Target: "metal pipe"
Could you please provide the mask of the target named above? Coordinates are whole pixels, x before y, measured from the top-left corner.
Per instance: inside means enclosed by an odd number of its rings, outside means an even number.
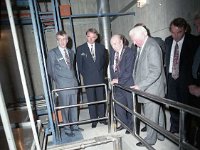
[[[91,119],[83,120],[71,123],[64,123],[58,124],[58,127],[61,127],[66,126],[79,124],[88,123],[96,121],[100,121],[108,119],[108,117],[101,117],[103,118]]]
[[[132,7],[137,3],[137,0],[134,0],[129,3],[123,8],[118,12],[120,13],[124,13],[125,12]],[[115,20],[118,16],[114,16],[111,18],[111,22]],[[134,15],[135,15],[135,14],[134,13]]]
[[[60,18],[62,19],[66,19],[71,17],[72,18],[84,18],[88,19],[89,18],[104,17],[120,16],[129,15],[135,15],[135,12],[129,12],[127,13],[104,13],[98,14],[100,13],[96,14],[76,14],[68,16],[62,17]]]
[[[132,89],[128,87],[124,87],[118,84],[113,85],[117,87],[118,87],[130,92],[134,92],[135,94],[148,99],[154,102],[162,104],[171,106],[172,107],[180,110],[181,109],[185,112],[189,113],[196,116],[200,117],[200,109],[193,107],[190,106],[182,103],[173,101],[169,99],[159,97],[146,92],[134,89]]]
[[[37,150],[38,150],[42,149],[40,147],[39,141],[35,124],[33,114],[31,107],[31,105],[29,95],[28,89],[25,76],[22,60],[19,45],[18,38],[17,34],[14,20],[13,15],[12,9],[11,5],[10,0],[4,0],[6,1],[6,5],[9,17],[10,24],[13,37],[14,44],[16,53],[17,60],[19,68],[20,75],[23,89],[27,106],[29,116],[33,133],[33,135],[35,142]]]
[[[179,148],[180,150],[184,150],[184,147],[183,149],[182,144],[185,140],[185,134],[186,136],[185,127],[185,117],[186,113],[182,110],[180,110],[179,127],[180,125],[179,130],[179,138],[180,136],[179,141],[180,145],[179,143]]]
[[[110,46],[111,30],[110,18],[107,16],[103,16],[105,17],[101,17],[97,18],[99,19],[99,30],[102,35],[102,41],[105,46],[105,47],[109,52]],[[111,12],[110,11],[110,8],[109,1],[107,0],[97,0],[97,8],[98,14],[102,14]]]
[[[102,84],[98,84],[88,85],[82,86],[70,87],[66,88],[56,89],[52,90],[52,92],[57,92],[67,90],[72,90],[77,89],[86,88],[95,87],[104,86],[106,92],[106,89],[107,91],[106,84],[100,83]]]
[[[102,100],[100,101],[89,102],[87,103],[77,104],[65,106],[61,106],[55,107],[55,111],[56,110],[67,108],[77,107],[81,106],[92,105],[96,104],[105,103],[108,101],[106,100]]]
[[[13,150],[17,150],[14,138],[12,131],[11,126],[8,115],[7,110],[5,103],[5,102],[1,86],[1,83],[0,86],[0,113],[4,129],[8,144],[9,148],[9,149]]]
[[[196,148],[190,144],[185,141],[185,135],[184,131],[185,127],[185,118],[186,112],[190,112],[189,113],[194,115],[200,117],[200,109],[194,108],[190,106],[176,102],[166,99],[147,93],[137,90],[132,89],[125,87],[122,86],[118,84],[113,85],[129,92],[133,92],[136,96],[140,96],[146,98],[151,101],[166,105],[170,105],[170,106],[175,108],[180,109],[180,128],[179,133],[180,131],[179,137],[176,136],[171,133],[165,129],[164,129],[152,121],[138,113],[134,108],[132,114],[134,115],[141,120],[141,121],[146,123],[146,124],[165,136],[166,137],[173,141],[177,144],[179,145],[179,149],[189,149],[196,150]],[[149,149],[153,148],[143,139],[135,132],[130,132]],[[113,102],[116,103],[126,110],[129,111],[128,109],[114,99],[114,96],[112,96],[113,98]],[[117,116],[113,116],[127,129],[128,129],[126,125],[117,118]]]

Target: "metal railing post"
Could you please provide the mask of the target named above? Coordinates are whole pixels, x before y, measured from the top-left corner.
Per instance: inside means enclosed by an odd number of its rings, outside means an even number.
[[[186,114],[181,108],[180,112],[179,125],[179,144],[180,142],[179,147],[180,150],[184,150],[184,148],[182,146],[183,141],[185,141],[185,133],[186,135],[185,128],[185,116]]]
[[[116,150],[122,150],[122,137],[116,137],[116,138],[113,143],[113,149]]]
[[[19,68],[20,75],[23,89],[25,97],[27,107],[30,120],[32,130],[34,139],[36,146],[37,150],[39,150],[41,149],[40,145],[36,128],[35,123],[31,106],[29,94],[24,70],[21,56],[20,49],[19,45],[18,38],[15,25],[12,9],[10,0],[5,0],[8,13],[9,17],[10,24],[13,38],[15,49],[17,60]]]
[[[4,98],[1,86],[1,83],[0,85],[0,112],[1,118],[3,125],[4,129],[8,144],[10,150],[17,150],[14,138],[11,127],[7,111]]]

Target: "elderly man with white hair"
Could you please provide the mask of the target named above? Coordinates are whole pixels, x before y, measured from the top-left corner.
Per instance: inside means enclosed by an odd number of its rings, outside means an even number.
[[[132,41],[138,48],[137,52],[137,56],[135,64],[136,64],[134,70],[133,75],[134,77],[135,85],[130,88],[132,88],[140,90],[160,97],[164,97],[165,95],[166,79],[165,77],[162,56],[162,52],[159,46],[154,39],[153,39],[147,35],[147,31],[144,27],[140,26],[137,26],[130,30],[129,35]],[[164,116],[163,111],[160,105],[144,98],[142,97],[138,97],[138,102],[144,104],[144,116],[155,123],[164,128]],[[147,126],[147,135],[144,139],[148,144],[153,145],[156,143],[157,139],[162,141],[164,140],[164,136],[160,134],[149,126]],[[139,146],[145,146],[140,142],[135,145]]]

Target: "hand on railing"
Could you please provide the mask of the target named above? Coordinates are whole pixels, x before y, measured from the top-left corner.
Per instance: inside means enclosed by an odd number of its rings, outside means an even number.
[[[110,82],[112,84],[110,85],[118,84],[118,79],[114,79]]]
[[[133,85],[135,86],[130,86],[130,88],[138,90],[140,90],[139,86],[137,85]]]

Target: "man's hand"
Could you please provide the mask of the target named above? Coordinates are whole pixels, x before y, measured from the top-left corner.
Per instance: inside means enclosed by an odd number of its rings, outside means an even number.
[[[193,95],[197,97],[200,97],[200,87],[195,85],[189,85],[189,92]]]
[[[112,85],[116,83],[118,83],[118,79],[113,79],[111,82]]]
[[[131,86],[129,87],[137,90],[140,90],[139,86],[137,85],[133,85],[135,86]]]

